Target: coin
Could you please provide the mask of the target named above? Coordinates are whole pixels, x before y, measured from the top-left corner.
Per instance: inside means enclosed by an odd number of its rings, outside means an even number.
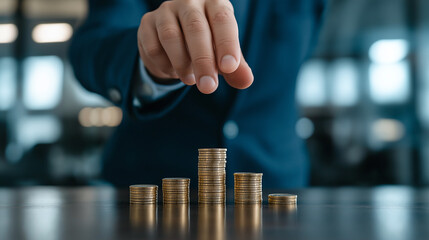
[[[239,172],[234,174],[234,202],[238,204],[247,203],[262,203],[262,178],[263,174],[261,173]]]
[[[163,202],[164,204],[177,203],[189,203],[189,193],[190,179],[188,178],[163,178],[162,180]]]
[[[156,185],[142,184],[137,184],[133,185],[129,185],[129,195],[130,203],[133,204],[154,204],[157,202],[158,192],[158,186]]]
[[[225,148],[201,148],[197,150],[200,152],[225,152],[228,150]]]
[[[285,193],[274,193],[268,195],[268,203],[271,204],[283,204],[287,205],[292,204],[296,204],[297,202],[297,195]]]
[[[226,165],[226,156],[227,149],[223,148],[203,148],[198,150],[199,154],[198,157],[198,199],[199,203],[221,203],[225,202],[226,198],[226,173],[225,169]]]

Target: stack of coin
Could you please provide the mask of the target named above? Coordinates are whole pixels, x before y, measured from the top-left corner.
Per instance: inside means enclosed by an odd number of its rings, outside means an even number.
[[[262,203],[262,173],[234,173],[234,193],[235,203]]]
[[[295,205],[297,202],[297,195],[284,193],[276,193],[272,194],[269,194],[268,197],[268,202],[269,204],[284,205]]]
[[[159,186],[155,185],[137,184],[139,185],[132,185],[129,187],[130,195],[130,203],[135,204],[153,204],[157,203],[158,193],[158,187]]]
[[[188,178],[164,178],[162,180],[163,202],[167,204],[172,203],[189,203],[189,193],[190,179]]]
[[[226,165],[226,153],[227,149],[221,148],[207,148],[205,149],[199,149],[198,174],[198,197],[199,203],[225,203],[226,199],[226,173],[225,169]]]

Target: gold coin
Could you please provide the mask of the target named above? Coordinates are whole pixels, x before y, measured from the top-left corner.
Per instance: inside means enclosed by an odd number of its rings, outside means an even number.
[[[199,156],[198,157],[198,162],[209,162],[222,163],[226,163],[227,160],[226,156],[216,155],[201,155]]]
[[[199,152],[198,157],[212,157],[212,156],[214,157],[225,158],[227,157],[227,153],[225,152]]]
[[[233,174],[235,175],[233,176],[263,176],[263,173],[259,173],[245,172],[237,172]]]
[[[186,201],[190,199],[187,197],[179,198],[165,197],[162,199],[165,201],[183,201],[187,200]]]
[[[297,195],[284,193],[275,193],[273,194],[269,194],[268,197],[274,199],[297,199]]]
[[[297,195],[284,193],[277,193],[273,194],[269,194],[268,197],[268,203],[271,204],[286,204],[284,205],[292,204],[296,204],[297,202]]]
[[[205,170],[203,169],[212,170],[225,170],[226,166],[227,165],[223,163],[221,164],[198,164],[198,170]]]
[[[163,183],[162,186],[164,187],[173,188],[184,189],[189,187],[189,184],[184,184],[168,183]]]
[[[190,179],[188,178],[163,178],[162,181],[165,182],[190,182]]]
[[[157,185],[141,184],[134,184],[136,185],[131,185],[128,187],[133,188],[155,188],[159,187]]]
[[[260,204],[263,202],[261,201],[235,201],[235,204]]]
[[[211,193],[216,194],[223,193],[226,191],[222,189],[199,189],[199,193]]]
[[[297,198],[297,195],[293,194],[283,193],[273,193],[268,195],[271,197],[273,197],[277,198],[281,197],[292,198]]]
[[[218,174],[222,174],[226,173],[226,170],[225,169],[221,169],[213,168],[211,169],[207,168],[199,168],[198,171],[198,173],[207,173]]]
[[[197,195],[200,197],[204,197],[211,198],[215,197],[219,198],[227,196],[225,195],[227,194],[223,192],[217,193],[203,193],[201,192]]]
[[[241,183],[245,184],[246,183],[256,183],[260,184],[262,183],[262,179],[260,179],[254,178],[256,179],[247,178],[239,179],[235,178],[234,181],[236,183]]]
[[[227,150],[227,148],[201,148],[197,150],[200,152],[206,152],[221,151],[226,152]]]
[[[258,187],[260,188],[263,186],[260,184],[250,184],[252,183],[244,184],[239,184],[235,183],[234,186],[234,188],[254,188]]]

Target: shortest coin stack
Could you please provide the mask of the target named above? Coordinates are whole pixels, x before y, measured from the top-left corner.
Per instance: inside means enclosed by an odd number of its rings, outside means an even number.
[[[234,195],[235,203],[262,203],[262,179],[263,173],[234,173]]]
[[[276,193],[272,194],[269,194],[268,197],[268,202],[269,204],[284,205],[295,205],[297,202],[297,195],[284,193]]]
[[[130,203],[135,204],[153,204],[157,203],[158,191],[158,187],[159,186],[155,185],[137,184],[139,185],[132,185],[129,187],[130,195]]]
[[[161,180],[163,181],[162,182],[163,200],[164,204],[177,203],[189,203],[189,193],[190,179],[188,178],[165,178]]]

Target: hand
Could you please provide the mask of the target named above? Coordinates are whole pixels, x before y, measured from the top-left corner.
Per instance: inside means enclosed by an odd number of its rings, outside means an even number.
[[[229,85],[235,88],[242,89],[249,87],[253,81],[253,75],[241,52],[238,34],[238,27],[233,12],[233,5],[227,0],[175,0],[162,3],[160,7],[154,11],[146,13],[142,18],[138,32],[138,44],[140,56],[149,72],[154,76],[160,79],[180,78],[182,82],[188,85],[197,84],[198,89],[203,93],[208,94],[213,93],[218,87],[218,72],[224,76]]]

